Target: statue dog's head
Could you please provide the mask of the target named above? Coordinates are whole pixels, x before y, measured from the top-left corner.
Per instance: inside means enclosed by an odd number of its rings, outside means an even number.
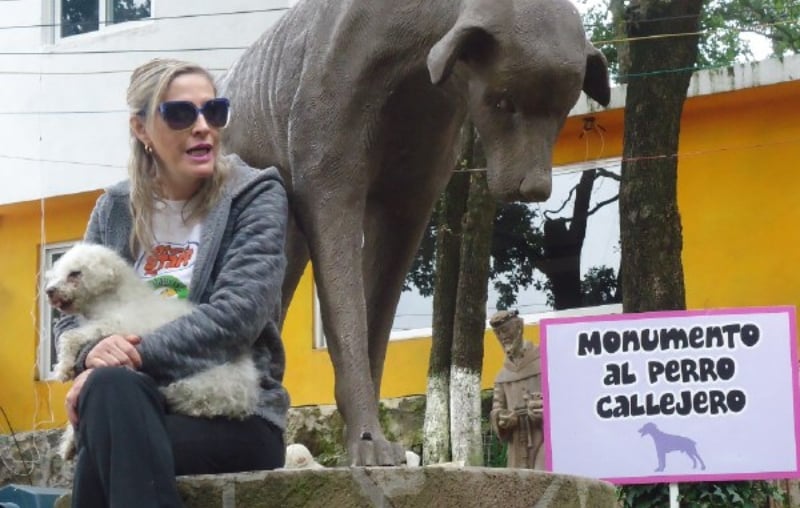
[[[611,100],[606,59],[586,38],[579,12],[569,0],[465,0],[464,9],[449,32],[433,46],[428,56],[428,70],[435,85],[445,82],[456,69],[456,63],[466,74],[470,114],[482,140],[487,157],[489,186],[494,196],[507,201],[544,201],[550,196],[552,150],[565,119],[582,91],[604,106]]]

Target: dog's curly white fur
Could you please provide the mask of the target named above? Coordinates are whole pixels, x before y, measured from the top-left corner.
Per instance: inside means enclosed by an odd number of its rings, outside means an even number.
[[[62,333],[58,346],[58,361],[54,370],[60,380],[65,381],[74,378],[76,359],[83,346],[113,334],[140,336],[193,311],[188,302],[174,298],[162,298],[151,287],[141,280],[130,265],[112,250],[100,245],[79,243],[64,254],[47,274],[46,292],[52,306],[65,313],[78,315],[81,319],[80,326]],[[253,413],[258,399],[259,375],[251,356],[247,355],[234,362],[223,364],[175,382],[161,388],[171,411],[192,416],[243,418]],[[68,425],[60,447],[61,455],[67,458],[74,453],[74,439],[72,426]]]

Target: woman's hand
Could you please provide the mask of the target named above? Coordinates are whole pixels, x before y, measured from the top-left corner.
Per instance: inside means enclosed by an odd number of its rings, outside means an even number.
[[[68,392],[65,401],[68,419],[73,426],[77,426],[78,420],[78,414],[77,412],[79,396],[85,382],[88,377],[91,373],[93,369],[87,369],[77,376],[74,380],[72,386]]]
[[[141,338],[133,335],[124,336],[120,335],[112,335],[102,340],[91,349],[86,358],[85,365],[87,369],[103,367],[109,367],[120,366],[127,367],[137,370],[141,367],[141,358],[135,346],[141,342]]]

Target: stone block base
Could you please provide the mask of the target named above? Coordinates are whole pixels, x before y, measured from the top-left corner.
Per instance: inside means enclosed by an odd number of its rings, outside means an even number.
[[[584,478],[527,470],[494,468],[454,468],[430,466],[414,468],[405,467],[383,468],[334,468],[279,471],[185,477],[179,478],[179,487],[187,508],[388,508],[415,508],[426,507],[449,508],[491,507],[514,508],[614,508],[616,504],[615,488],[608,483]]]

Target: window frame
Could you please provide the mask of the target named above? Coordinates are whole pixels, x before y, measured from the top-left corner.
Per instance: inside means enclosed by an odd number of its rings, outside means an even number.
[[[63,0],[49,0],[49,7],[52,28],[50,32],[49,43],[54,44],[60,41],[72,40],[77,37],[82,37],[105,32],[113,27],[127,24],[133,22],[139,22],[154,19],[155,4],[156,0],[150,0],[150,17],[144,18],[119,22],[114,22],[111,18],[113,15],[113,4],[115,0],[94,0],[98,5],[98,29],[76,34],[65,36],[61,36],[62,12],[62,6]]]
[[[37,378],[41,381],[51,381],[56,380],[53,368],[57,360],[56,355],[56,348],[53,331],[55,314],[54,310],[49,304],[45,291],[47,271],[51,268],[56,259],[62,255],[79,241],[78,240],[44,244],[40,245],[39,260],[39,268],[37,280],[37,296],[39,308],[39,317],[37,325],[38,333],[37,362]]]

